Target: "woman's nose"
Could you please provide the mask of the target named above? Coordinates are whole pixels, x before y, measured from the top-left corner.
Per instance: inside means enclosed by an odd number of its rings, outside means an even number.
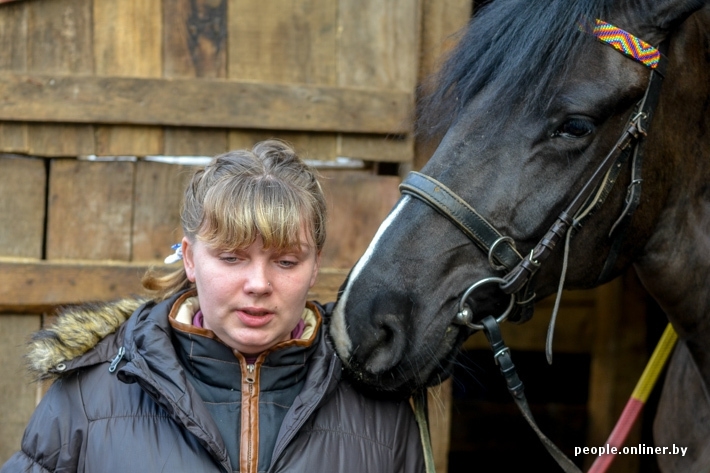
[[[269,280],[267,265],[257,262],[256,262],[248,267],[248,274],[246,275],[245,290],[247,293],[256,294],[264,294],[272,291],[272,286]]]

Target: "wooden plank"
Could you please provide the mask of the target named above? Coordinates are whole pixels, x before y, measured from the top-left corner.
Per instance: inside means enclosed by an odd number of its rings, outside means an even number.
[[[471,16],[473,3],[469,0],[450,0],[443,2],[436,0],[423,0],[422,7],[422,27],[420,53],[419,82],[424,84],[426,80],[438,67],[448,51],[455,45],[459,38],[458,32],[465,27]],[[428,160],[435,150],[438,143],[437,139],[426,141],[420,137],[416,142],[415,146],[414,169],[421,169]]]
[[[164,77],[197,78],[227,78],[227,0],[163,0],[163,7],[163,73]],[[164,129],[164,154],[175,156],[210,156],[227,152],[227,130],[169,127]]]
[[[68,157],[87,156],[95,153],[95,147],[94,126],[82,126],[70,124],[49,124],[41,123],[28,125],[28,153],[35,156],[54,157]]]
[[[227,39],[228,35],[227,24],[227,0],[163,0],[163,74],[167,77],[194,77],[227,78]]]
[[[164,129],[164,155],[171,156],[214,156],[228,151],[228,132],[222,129],[209,129],[168,127]]]
[[[384,162],[412,162],[414,158],[414,139],[410,136],[388,136],[365,134],[341,134],[338,143],[338,151],[336,155],[369,161]]]
[[[138,77],[160,77],[162,72],[162,36],[161,5],[159,0],[102,0],[94,3],[94,53],[96,58],[95,73],[99,76]],[[97,155],[149,155],[162,154],[163,148],[162,128],[152,127],[118,126],[97,126]]]
[[[27,5],[23,3],[5,6],[0,13],[0,45],[11,45],[0,48],[0,70],[7,71],[26,72],[27,66]],[[0,123],[0,152],[11,152],[24,153],[28,152],[27,135],[27,126],[23,123]]]
[[[129,261],[131,253],[131,225],[133,212],[132,205],[135,162],[95,162],[54,159],[50,164],[46,253],[47,259],[71,258],[82,259],[111,259]]]
[[[142,126],[134,126],[125,125],[121,126],[95,126],[95,154],[101,156],[139,156],[158,155],[163,154],[163,134],[161,128]]]
[[[400,180],[397,176],[382,176],[370,175],[359,172],[323,170],[321,181],[328,204],[329,216],[327,230],[328,236],[322,255],[322,267],[346,269],[351,268],[364,252],[381,224],[399,197],[398,187]]]
[[[409,0],[362,0],[358,1],[340,0],[338,4],[338,30],[340,34],[338,46],[338,71],[337,84],[343,86],[349,86],[393,89],[410,92],[416,87],[419,63],[420,2]]]
[[[44,237],[45,204],[46,184],[47,180],[44,160],[15,156],[0,155],[0,229],[0,255],[36,258],[42,258]]]
[[[32,332],[40,329],[40,315],[0,315],[0,397],[3,401],[0,410],[2,418],[0,425],[0,465],[8,460],[12,454],[20,449],[20,442],[24,431],[36,404],[36,385],[32,384],[29,375],[26,373],[22,356],[25,351],[23,347],[26,340]]]
[[[183,235],[181,228],[180,215],[180,210],[185,189],[196,168],[192,166],[187,166],[150,162],[137,162],[134,200],[134,212],[132,236],[133,242],[132,261],[149,261],[162,262],[167,255],[172,254],[171,245],[180,242]]]
[[[0,313],[14,312],[37,312],[46,311],[56,306],[89,301],[107,301],[135,295],[144,295],[145,291],[141,287],[140,278],[151,265],[144,263],[133,263],[113,261],[65,260],[60,261],[17,259],[0,257]],[[309,298],[325,302],[334,300],[338,289],[347,275],[348,270],[326,269],[321,270],[316,283],[309,293]],[[175,266],[165,267],[167,271]]]
[[[0,44],[6,46],[0,49],[0,70],[25,71],[27,67],[27,4],[16,4],[3,7],[0,11]],[[12,45],[12,47],[6,47],[8,45]]]
[[[31,74],[92,74],[94,68],[91,20],[92,16],[92,3],[85,0],[53,0],[49,2],[28,2],[28,44],[27,71]],[[84,154],[93,154],[93,127],[85,125],[66,125],[58,126],[29,124],[28,129],[28,149],[30,153],[39,156],[76,156]],[[59,120],[67,123],[73,120]]]
[[[337,2],[329,0],[301,0],[297,2],[279,2],[265,3],[260,0],[230,0],[228,8],[229,18],[229,78],[239,80],[267,81],[274,83],[289,83],[335,85],[336,75],[335,50],[339,34],[336,27]]]
[[[273,138],[279,139],[285,141],[291,145],[302,159],[317,160],[333,160],[338,156],[336,146],[336,135],[331,133],[302,133],[282,131],[240,130],[238,131],[233,131],[229,133],[229,149],[250,149],[258,142]]]
[[[8,153],[29,153],[29,149],[27,137],[28,135],[27,125],[25,123],[11,122],[0,122],[0,151]]]
[[[390,134],[405,134],[411,131],[410,114],[412,106],[412,93],[403,91],[241,82],[204,79],[166,79],[41,75],[0,74],[0,120],[65,122],[110,124],[114,123],[210,127],[217,128],[254,128],[288,130],[333,131]]]

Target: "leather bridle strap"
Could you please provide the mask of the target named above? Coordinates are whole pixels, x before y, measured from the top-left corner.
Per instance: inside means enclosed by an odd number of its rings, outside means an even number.
[[[555,222],[526,259],[521,262],[503,278],[508,282],[501,284],[501,290],[509,294],[517,292],[526,284],[542,263],[549,256],[556,245],[575,221],[575,216],[602,181],[604,177],[620,156],[628,147],[632,146],[645,137],[659,99],[663,79],[667,65],[665,54],[661,54],[658,66],[651,70],[649,81],[645,94],[625,131],[612,150],[604,159],[584,186],[564,211],[560,214]],[[664,51],[667,46],[664,41],[659,48]]]
[[[475,244],[486,253],[493,249],[492,254],[495,259],[509,270],[513,268],[523,259],[512,244],[499,233],[491,224],[466,202],[440,182],[426,175],[412,171],[399,187],[401,193],[411,195],[423,201],[451,221]]]

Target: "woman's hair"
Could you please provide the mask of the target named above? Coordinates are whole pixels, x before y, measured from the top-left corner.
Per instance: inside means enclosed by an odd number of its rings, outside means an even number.
[[[276,139],[256,143],[253,149],[232,151],[215,157],[205,168],[196,171],[186,189],[181,214],[181,222],[184,235],[191,241],[200,240],[212,247],[227,251],[246,249],[261,235],[265,249],[285,250],[302,245],[300,234],[304,224],[309,244],[314,246],[318,252],[322,251],[326,236],[326,202],[315,171],[303,162],[289,145]],[[162,300],[184,289],[193,287],[182,267],[168,275],[151,269],[143,278],[143,287],[156,293],[155,300]]]

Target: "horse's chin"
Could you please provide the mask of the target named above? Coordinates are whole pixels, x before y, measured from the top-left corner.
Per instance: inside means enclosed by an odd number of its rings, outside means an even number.
[[[372,373],[356,362],[343,365],[346,379],[361,392],[372,397],[391,399],[406,399],[418,390],[438,385],[451,376],[461,346],[469,334],[466,330],[460,330],[455,337],[441,340],[440,348],[448,346],[440,357],[432,357],[427,360],[420,359],[418,363],[414,363],[410,366],[397,365],[382,373]]]

